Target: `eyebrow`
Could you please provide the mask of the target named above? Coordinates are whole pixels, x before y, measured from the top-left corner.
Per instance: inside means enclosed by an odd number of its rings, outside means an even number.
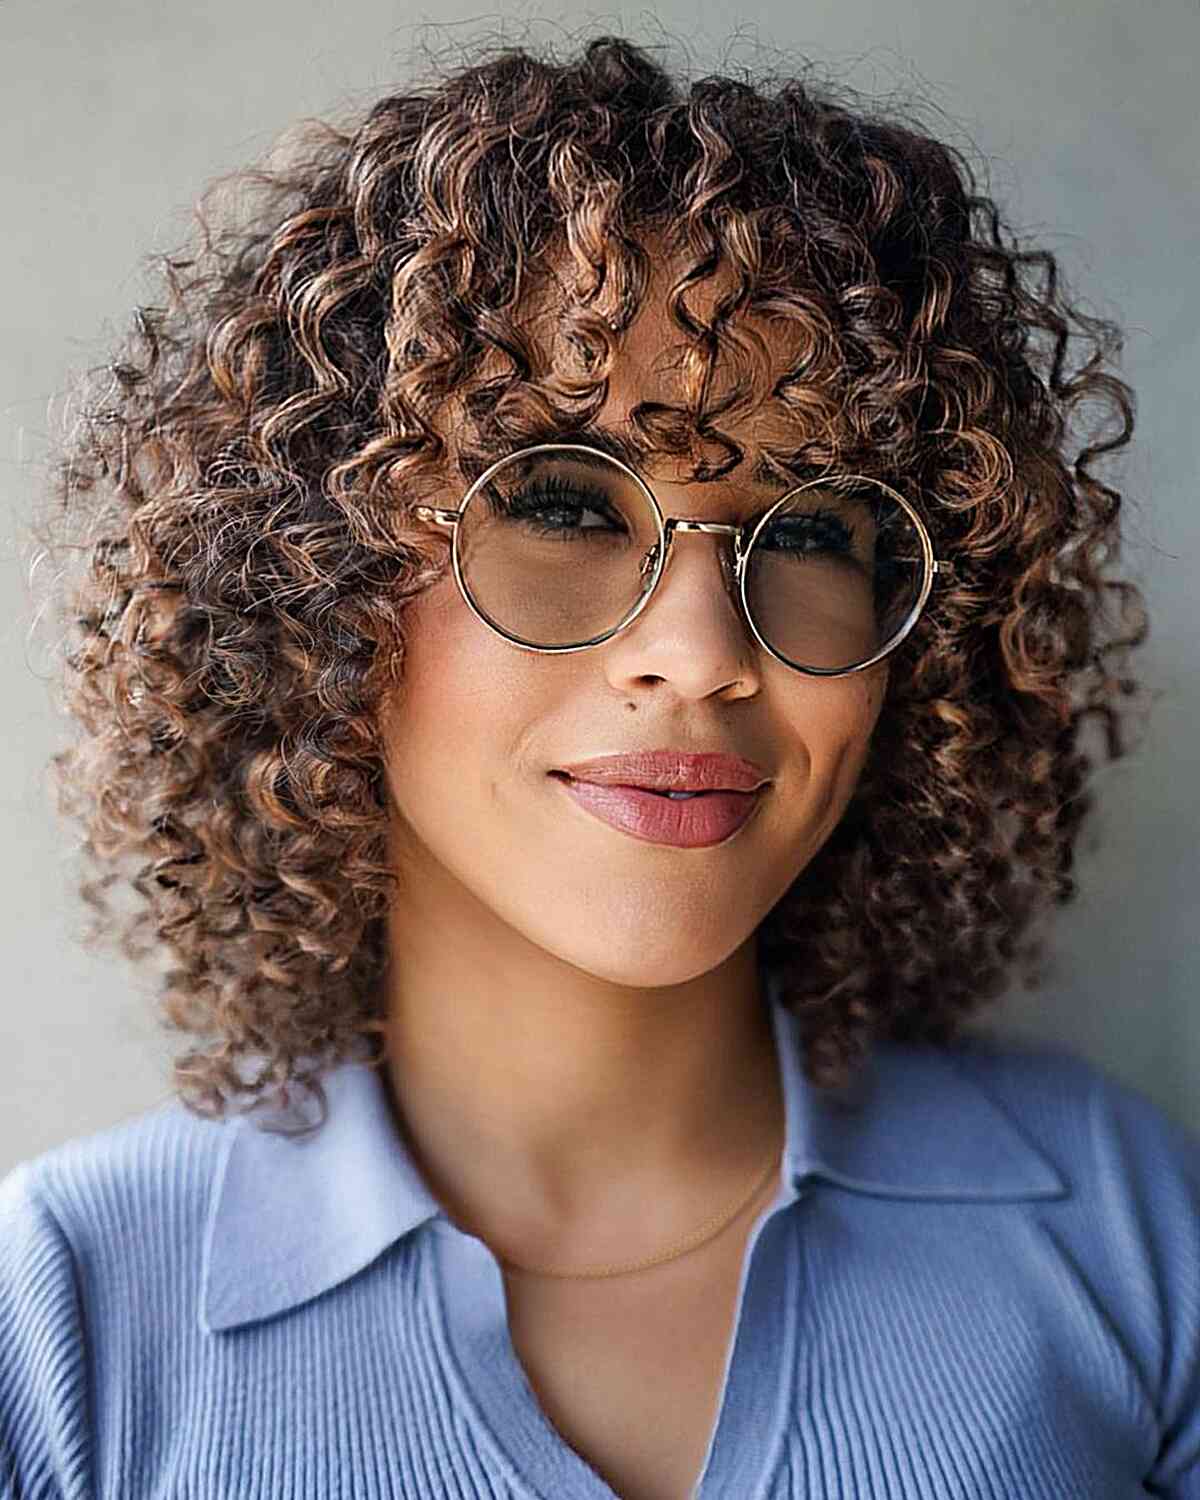
[[[646,446],[630,420],[626,419],[615,424],[606,425],[596,422],[581,424],[570,430],[556,430],[538,438],[538,442],[584,443],[620,460],[640,473],[647,457],[654,451]],[[763,458],[759,456],[750,469],[750,480],[781,495],[808,479],[828,477],[827,468],[817,465],[787,464],[788,476],[784,477]],[[725,477],[736,479],[742,471],[733,470]]]

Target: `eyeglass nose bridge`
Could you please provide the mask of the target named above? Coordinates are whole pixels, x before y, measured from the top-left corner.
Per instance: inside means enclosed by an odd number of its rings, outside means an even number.
[[[664,530],[669,534],[675,531],[695,532],[719,535],[730,535],[740,539],[744,527],[733,524],[708,522],[671,517],[664,521]]]
[[[670,555],[672,540],[675,532],[691,532],[734,537],[734,580],[740,571],[743,555],[743,536],[745,528],[736,524],[709,522],[678,517],[666,517],[663,523],[664,543],[664,555],[663,566],[664,572]],[[653,570],[656,548],[650,548],[643,558],[641,566],[641,578],[645,578],[648,572]]]
[[[671,517],[666,520],[665,527],[671,530],[686,531],[740,536],[742,528],[734,524],[705,522]]]

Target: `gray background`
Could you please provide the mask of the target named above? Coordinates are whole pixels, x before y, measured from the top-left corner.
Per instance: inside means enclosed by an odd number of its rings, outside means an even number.
[[[1053,249],[1071,294],[1128,331],[1121,373],[1135,385],[1140,409],[1133,447],[1098,470],[1126,496],[1123,568],[1147,592],[1153,635],[1134,661],[1155,702],[1139,751],[1096,776],[1099,805],[1076,863],[1082,897],[1054,919],[1054,978],[1041,992],[1013,991],[984,1029],[1063,1042],[1146,1092],[1177,1119],[1200,1130],[1200,967],[1195,944],[1200,816],[1195,788],[1199,689],[1189,650],[1196,637],[1197,504],[1198,130],[1193,78],[1200,39],[1198,0],[1062,0],[964,4],[961,0],[747,0],[735,35],[730,7],[680,0],[649,10],[520,9],[480,12],[448,2],[434,11],[361,0],[337,7],[311,0],[103,0],[0,0],[0,109],[4,210],[0,254],[0,598],[0,681],[5,713],[0,748],[0,910],[5,956],[0,1013],[0,1168],[169,1097],[168,1058],[178,1044],[155,1027],[152,976],[75,942],[85,911],[74,890],[73,831],[59,826],[48,796],[45,761],[67,731],[49,703],[47,633],[30,629],[37,598],[22,528],[70,372],[105,360],[109,340],[151,288],[138,257],[182,243],[195,199],[212,176],[257,159],[298,115],[340,115],[400,82],[424,21],[448,23],[428,44],[449,54],[484,31],[504,40],[557,41],[613,30],[659,45],[694,70],[810,59],[873,97],[914,103],[926,123],[987,164],[983,181],[1024,243]]]

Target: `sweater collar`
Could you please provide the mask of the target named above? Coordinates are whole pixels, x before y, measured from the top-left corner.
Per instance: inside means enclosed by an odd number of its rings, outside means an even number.
[[[352,1277],[402,1237],[432,1218],[446,1217],[412,1161],[375,1067],[347,1061],[322,1075],[330,1110],[321,1128],[304,1139],[264,1131],[246,1114],[228,1123],[230,1137],[214,1182],[203,1259],[199,1322],[206,1332],[223,1331],[295,1308]],[[953,1050],[923,1043],[876,1042],[851,1089],[836,1100],[824,1097],[804,1079],[798,1024],[770,980],[767,987],[786,1113],[784,1185],[791,1201],[810,1177],[850,1192],[917,1201],[1008,1201],[1062,1196],[1068,1191],[1062,1177],[973,1078],[956,1064]]]

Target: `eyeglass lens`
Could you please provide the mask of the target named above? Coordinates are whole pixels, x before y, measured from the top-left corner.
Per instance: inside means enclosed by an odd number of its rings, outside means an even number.
[[[655,513],[643,490],[623,468],[602,454],[544,448],[535,454],[517,453],[471,489],[457,529],[460,571],[471,600],[488,621],[524,645],[546,647],[585,645],[617,628],[632,614],[655,580],[660,536]],[[791,493],[758,530],[746,562],[745,601],[756,628],[776,653],[794,666],[837,671],[868,661],[902,632],[922,591],[927,566],[918,529],[908,511],[880,486],[865,478],[833,479]]]

